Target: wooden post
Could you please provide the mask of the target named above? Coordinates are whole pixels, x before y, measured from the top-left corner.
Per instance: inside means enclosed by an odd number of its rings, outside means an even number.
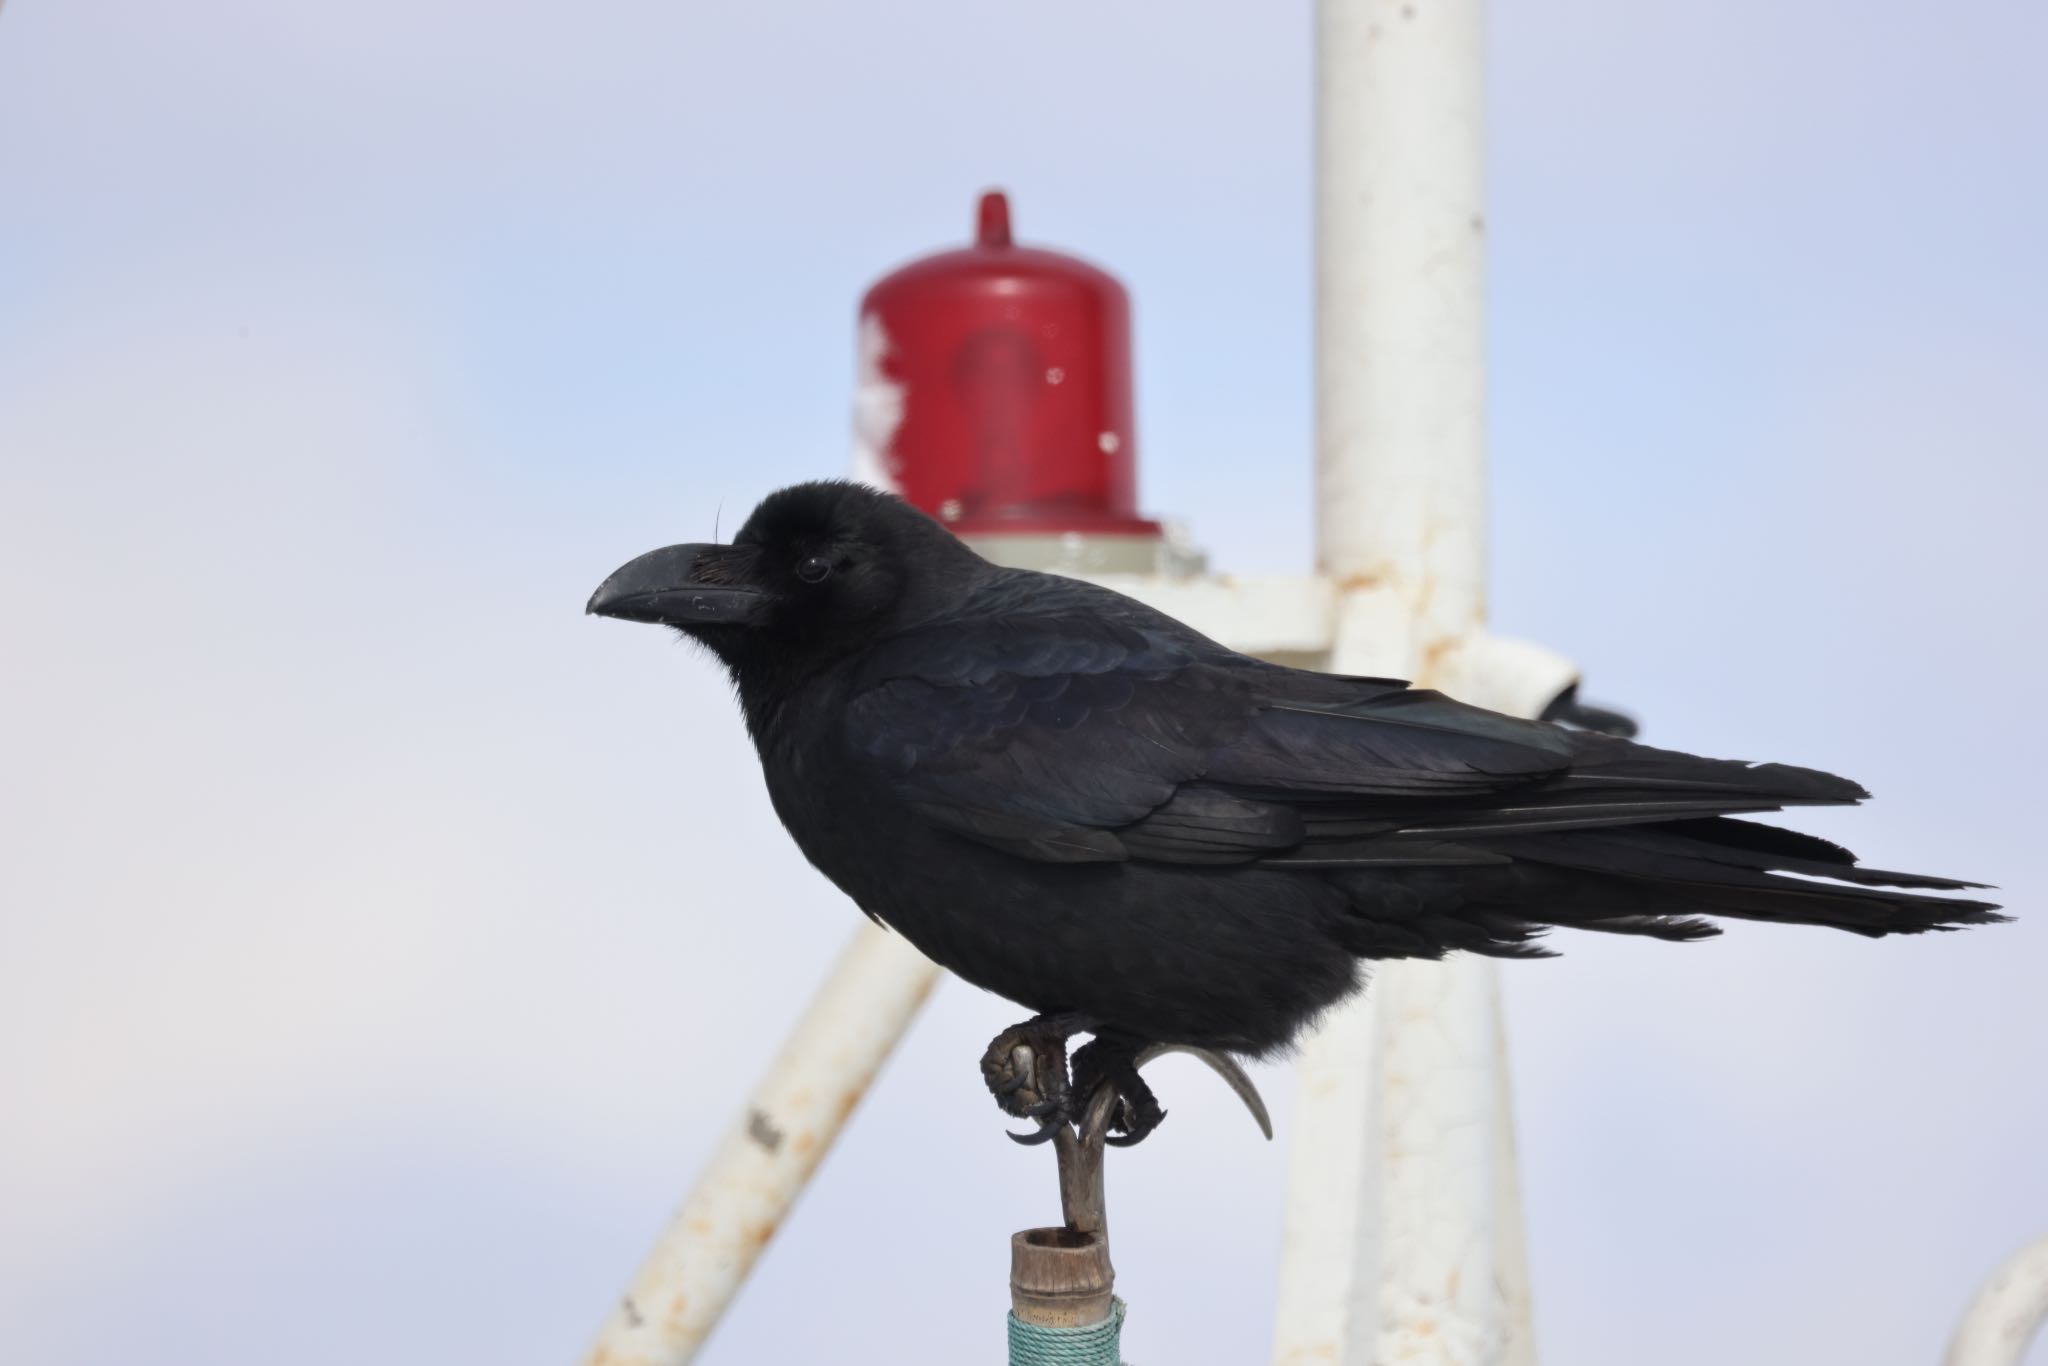
[[[1072,1328],[1099,1323],[1111,1314],[1114,1274],[1105,1237],[1091,1233],[1079,1233],[1061,1226],[1025,1230],[1012,1235],[1010,1284],[1012,1311],[1020,1321],[1039,1327]]]

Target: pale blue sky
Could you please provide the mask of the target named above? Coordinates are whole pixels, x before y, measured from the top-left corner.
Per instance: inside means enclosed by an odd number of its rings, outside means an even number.
[[[735,522],[767,488],[845,466],[855,298],[896,260],[964,238],[976,190],[1007,185],[1022,236],[1096,258],[1136,295],[1143,499],[1239,572],[1309,563],[1309,25],[1306,5],[757,5],[12,1],[0,27],[0,744],[0,1095],[0,1358],[45,1363],[564,1361],[600,1317],[855,917],[775,828],[722,683],[690,652],[578,614],[593,582],[629,554]],[[2024,921],[1992,932],[1896,943],[1745,926],[1706,946],[1560,940],[1565,959],[1506,970],[1542,1354],[1554,1365],[1930,1361],[1980,1277],[2048,1222],[2040,849],[2040,528],[2048,418],[2040,6],[1574,0],[1496,7],[1492,32],[1496,623],[1569,652],[1663,744],[1838,768],[1879,793],[1871,808],[1804,821],[1884,863],[1996,880]],[[950,986],[916,1028],[705,1360],[900,1360],[866,1338],[875,1305],[898,1306],[931,1360],[999,1354],[1007,1233],[1051,1216],[1047,1164],[1003,1142],[972,1063],[1012,1007]],[[1203,1078],[1165,1067],[1169,1126],[1111,1176],[1133,1359],[1239,1363],[1264,1356],[1264,1313],[1209,1319],[1198,1307],[1271,1287],[1286,1150],[1259,1144]]]

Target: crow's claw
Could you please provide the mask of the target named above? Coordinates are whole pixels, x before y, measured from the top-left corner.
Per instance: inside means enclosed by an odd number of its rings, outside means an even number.
[[[1122,1106],[1114,1127],[1121,1129],[1122,1133],[1105,1133],[1104,1142],[1110,1146],[1125,1147],[1135,1146],[1151,1134],[1165,1118],[1166,1112],[1154,1102],[1149,1105],[1149,1114],[1134,1115],[1131,1103],[1127,1099]]]
[[[1039,1129],[1031,1133],[1021,1133],[1006,1130],[1006,1136],[1016,1143],[1023,1146],[1037,1146],[1053,1140],[1065,1125],[1063,1120],[1050,1120],[1042,1123]]]
[[[1007,1132],[1010,1138],[1021,1145],[1034,1146],[1050,1141],[1070,1120],[1068,1107],[1064,1101],[1046,1100],[1025,1107],[1020,1117],[1034,1120],[1040,1127],[1030,1134]]]
[[[1086,1097],[1089,1110],[1100,1110],[1103,1141],[1111,1146],[1128,1147],[1137,1144],[1155,1130],[1166,1115],[1139,1070],[1149,1051],[1142,1043],[1117,1034],[1105,1034],[1077,1052],[1072,1063],[1076,1092]]]

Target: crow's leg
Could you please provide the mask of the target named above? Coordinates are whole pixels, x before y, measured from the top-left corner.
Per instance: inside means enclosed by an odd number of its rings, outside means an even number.
[[[1072,1092],[1075,1108],[1083,1111],[1101,1086],[1112,1088],[1120,1100],[1110,1128],[1122,1131],[1108,1136],[1105,1141],[1114,1146],[1133,1146],[1155,1130],[1166,1115],[1149,1086],[1141,1077],[1137,1061],[1146,1041],[1114,1031],[1105,1031],[1075,1053],[1072,1062]]]
[[[1038,1122],[1039,1128],[1033,1135],[1011,1135],[1026,1144],[1048,1141],[1061,1125],[1071,1121],[1066,1041],[1074,1034],[1091,1030],[1094,1021],[1074,1011],[1042,1014],[1002,1032],[990,1043],[981,1060],[981,1070],[992,1095],[1006,1113]]]

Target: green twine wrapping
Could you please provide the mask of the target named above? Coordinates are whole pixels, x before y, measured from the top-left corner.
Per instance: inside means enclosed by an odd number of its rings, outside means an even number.
[[[1049,1327],[1026,1324],[1013,1313],[1008,1316],[1009,1366],[1120,1366],[1120,1334],[1126,1308],[1122,1299],[1113,1299],[1109,1316],[1098,1323],[1079,1327]]]

